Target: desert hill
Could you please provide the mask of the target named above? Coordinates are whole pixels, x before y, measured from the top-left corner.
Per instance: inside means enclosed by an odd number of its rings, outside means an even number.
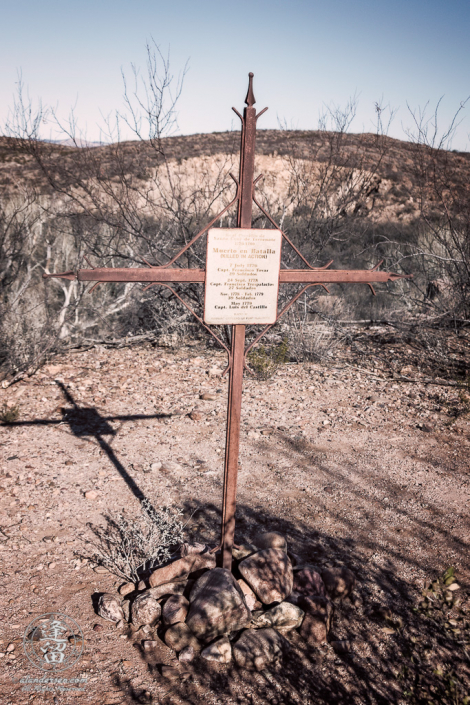
[[[461,189],[469,182],[470,162],[470,152],[434,150],[405,141],[372,134],[345,134],[317,131],[257,130],[256,151],[258,156],[314,161],[320,164],[331,162],[338,166],[375,171],[379,178],[398,184],[417,185],[417,163],[425,153],[436,156],[444,163],[454,185]],[[113,178],[124,165],[126,170],[145,175],[145,170],[157,166],[164,158],[170,161],[181,162],[188,159],[204,158],[225,155],[237,158],[240,144],[240,131],[165,137],[157,147],[148,141],[129,141],[113,144],[82,148],[50,143],[39,143],[43,152],[58,165],[68,161],[78,152],[87,152],[95,162],[99,161],[104,176]],[[24,179],[29,180],[42,188],[47,188],[45,179],[30,153],[28,147],[18,139],[0,136],[0,186],[8,190]]]

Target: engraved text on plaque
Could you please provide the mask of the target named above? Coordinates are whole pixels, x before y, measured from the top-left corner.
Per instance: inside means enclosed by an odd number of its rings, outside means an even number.
[[[277,315],[277,306],[281,248],[281,232],[273,229],[233,229],[213,228],[208,231],[206,267],[204,321],[209,324],[269,324],[275,322]]]

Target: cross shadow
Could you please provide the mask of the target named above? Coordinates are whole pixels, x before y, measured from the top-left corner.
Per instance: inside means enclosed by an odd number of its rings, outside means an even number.
[[[10,423],[8,427],[25,427],[38,425],[45,426],[56,426],[66,422],[74,436],[78,438],[87,438],[94,439],[120,474],[135,497],[141,502],[146,498],[143,492],[121,462],[113,449],[110,441],[105,438],[116,436],[116,430],[111,426],[110,421],[133,421],[145,419],[155,419],[171,417],[171,414],[135,414],[102,416],[96,408],[79,406],[71,393],[63,383],[56,380],[57,385],[72,408],[62,409],[62,420],[48,419],[35,419]]]

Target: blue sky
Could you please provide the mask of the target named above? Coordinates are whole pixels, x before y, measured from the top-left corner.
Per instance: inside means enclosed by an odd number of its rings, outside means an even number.
[[[380,100],[398,110],[389,134],[404,138],[403,127],[411,124],[407,103],[416,109],[428,102],[433,109],[441,96],[440,123],[447,126],[461,102],[470,95],[470,2],[457,0],[394,0],[390,2],[365,0],[289,0],[240,0],[233,2],[210,0],[131,0],[83,0],[74,3],[67,0],[1,0],[0,83],[0,124],[4,123],[20,69],[31,97],[58,107],[58,114],[65,117],[73,104],[79,125],[86,127],[88,139],[98,139],[100,116],[123,106],[121,68],[127,73],[131,63],[145,68],[145,42],[153,38],[165,53],[170,49],[172,71],[177,75],[188,61],[188,70],[178,108],[180,134],[229,130],[237,125],[230,106],[243,107],[249,70],[255,72],[255,94],[259,110],[268,104],[270,110],[260,119],[259,128],[277,128],[279,119],[295,129],[317,129],[318,118],[325,105],[343,105],[356,93],[359,107],[352,131],[373,130],[374,104]],[[470,151],[470,101],[451,146]]]

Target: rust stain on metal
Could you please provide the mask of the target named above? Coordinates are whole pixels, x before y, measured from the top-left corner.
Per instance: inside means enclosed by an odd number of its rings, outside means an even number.
[[[146,289],[158,285],[168,288],[228,353],[228,364],[224,374],[229,371],[225,459],[222,507],[221,539],[214,551],[221,549],[221,565],[231,571],[235,531],[236,496],[237,484],[243,378],[247,354],[275,323],[266,326],[249,346],[245,348],[245,325],[233,325],[230,350],[225,344],[169,284],[174,283],[205,283],[205,270],[173,266],[182,255],[218,221],[234,204],[238,203],[237,223],[239,228],[251,229],[253,202],[306,265],[306,269],[279,269],[279,284],[301,284],[305,285],[284,307],[277,315],[276,323],[300,297],[311,287],[322,286],[328,291],[326,285],[334,283],[367,284],[375,295],[372,284],[393,281],[413,276],[377,270],[381,263],[369,270],[338,270],[330,269],[332,261],[319,268],[311,265],[259,202],[254,193],[255,187],[262,175],[254,179],[254,169],[256,130],[257,120],[268,108],[256,114],[253,86],[253,73],[249,73],[248,90],[243,115],[233,108],[242,122],[239,179],[230,174],[236,186],[235,196],[227,206],[219,213],[183,248],[165,265],[154,266],[146,262],[146,268],[111,268],[93,267],[89,261],[91,269],[82,269],[60,273],[44,274],[44,278],[58,278],[95,283],[90,292],[101,282],[124,282],[147,283]]]

